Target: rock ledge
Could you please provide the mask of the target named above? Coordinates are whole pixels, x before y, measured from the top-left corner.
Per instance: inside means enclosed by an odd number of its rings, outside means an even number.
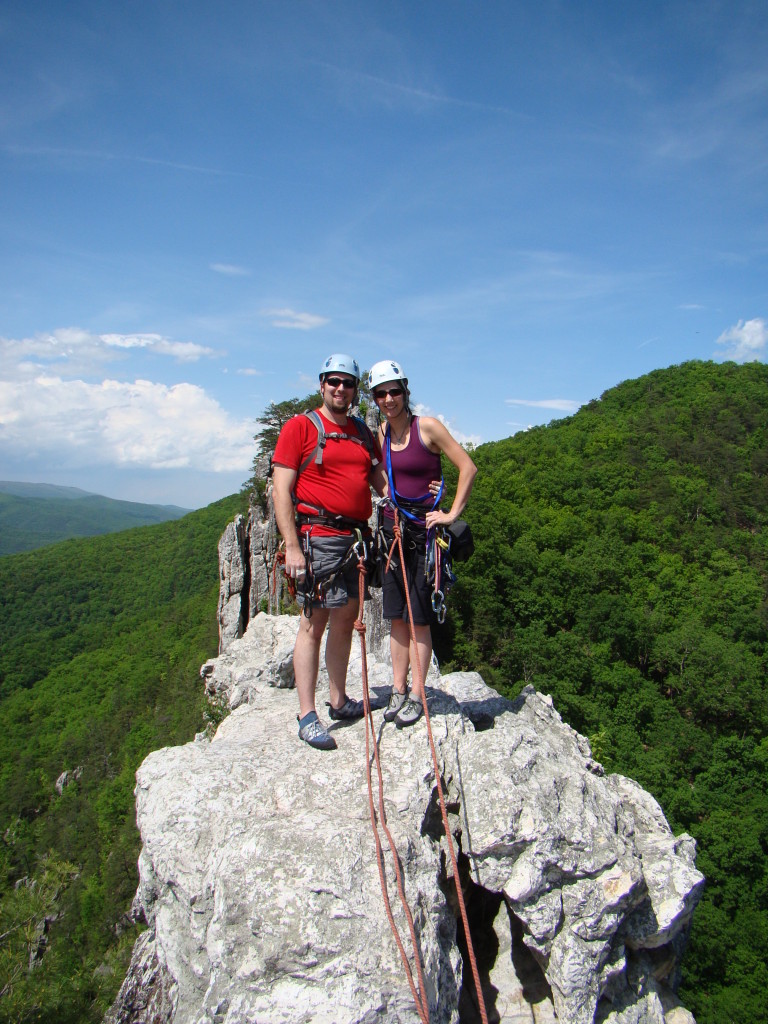
[[[111,1024],[374,1024],[415,1024],[419,1021],[385,914],[369,818],[365,762],[365,722],[334,727],[339,750],[316,752],[297,740],[291,659],[297,619],[259,614],[221,656],[202,667],[208,694],[233,709],[212,737],[152,753],[137,771],[137,818],[143,841],[136,909],[150,926],[137,943],[131,969],[107,1020]],[[431,721],[447,797],[490,1021],[534,1024],[557,1020],[575,1024],[691,1024],[693,1018],[674,998],[681,956],[704,879],[694,866],[695,843],[688,835],[674,837],[657,802],[629,778],[604,773],[583,737],[562,722],[550,699],[528,687],[515,702],[505,701],[473,673],[431,674],[427,681]],[[462,971],[463,940],[458,929],[425,723],[401,732],[382,721],[390,677],[386,662],[369,659],[369,676],[383,769],[388,822],[398,847],[426,974],[431,1021],[435,1024],[478,1021],[470,970]],[[407,949],[408,935],[388,864],[393,909]],[[349,692],[359,697],[360,659],[353,645]],[[328,687],[321,672],[319,708]]]

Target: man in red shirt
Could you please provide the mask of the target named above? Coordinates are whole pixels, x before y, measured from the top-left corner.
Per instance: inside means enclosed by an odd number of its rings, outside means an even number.
[[[379,445],[363,422],[347,415],[356,398],[360,375],[357,361],[344,354],[334,354],[325,361],[319,375],[322,406],[316,412],[319,422],[304,414],[293,417],[282,429],[273,456],[273,500],[277,524],[286,546],[285,573],[304,587],[299,601],[304,605],[294,651],[294,672],[300,706],[299,737],[317,749],[335,749],[336,743],[316,714],[315,699],[321,641],[327,624],[326,659],[330,693],[329,714],[333,720],[348,720],[363,717],[362,703],[346,696],[346,676],[353,629],[359,608],[358,559],[351,550],[358,540],[357,529],[365,535],[372,509],[370,486],[382,495],[386,482]]]

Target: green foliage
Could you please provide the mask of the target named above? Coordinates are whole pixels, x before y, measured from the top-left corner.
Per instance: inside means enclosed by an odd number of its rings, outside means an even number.
[[[590,738],[605,767],[634,777],[658,798],[676,829],[685,829],[698,840],[698,864],[708,878],[684,968],[682,996],[701,1024],[768,1020],[764,999],[768,929],[768,694],[766,685],[768,622],[768,366],[689,363],[620,384],[570,418],[476,449],[473,456],[480,469],[467,513],[477,545],[451,596],[448,627],[435,641],[444,668],[476,668],[502,692],[515,695],[526,682],[552,694],[562,716]]]
[[[50,485],[16,484],[0,482],[0,556],[32,550],[70,538],[101,535],[124,530],[137,526],[155,524],[182,517],[188,511],[177,507],[145,504],[116,500],[67,488],[54,487]]]
[[[467,513],[477,546],[450,596],[448,621],[435,637],[443,668],[473,668],[510,697],[528,683],[552,695],[564,718],[588,736],[607,769],[633,776],[660,800],[673,826],[695,836],[708,887],[696,915],[680,994],[701,1024],[764,1023],[768,929],[768,761],[766,671],[768,624],[768,366],[690,363],[621,384],[570,418],[473,451],[480,470]],[[240,495],[172,523],[0,559],[0,972],[0,1021],[99,1021],[124,975],[136,929],[120,930],[135,888],[137,846],[132,793],[135,768],[152,748],[188,740],[205,721],[198,666],[216,650],[217,540],[245,499]],[[28,953],[39,923],[51,917],[46,955],[30,973]],[[59,795],[54,786],[60,772],[83,769]],[[316,403],[313,397],[295,402],[291,414]],[[276,432],[281,413],[267,410]]]
[[[260,428],[254,436],[257,450],[252,465],[252,475],[243,486],[244,490],[254,492],[254,501],[258,504],[263,504],[265,469],[275,449],[280,431],[286,422],[295,415],[319,407],[320,401],[318,392],[313,392],[303,398],[295,397],[277,403],[271,402],[256,421]]]
[[[199,677],[199,665],[216,652],[217,542],[224,528],[245,502],[237,495],[174,522],[86,540],[73,540],[28,554],[0,559],[0,782],[0,990],[0,1022],[48,1020],[59,1024],[100,1020],[122,981],[137,931],[122,921],[136,888],[139,840],[134,821],[133,787],[136,768],[153,748],[189,741],[205,724],[206,707]],[[48,920],[48,945],[37,966],[29,970],[30,945]],[[55,783],[64,770],[75,773],[59,794]]]

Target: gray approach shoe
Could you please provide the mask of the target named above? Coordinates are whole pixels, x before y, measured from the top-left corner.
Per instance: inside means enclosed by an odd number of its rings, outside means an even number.
[[[408,698],[408,690],[402,693],[393,688],[390,695],[388,704],[384,714],[384,721],[389,722],[394,720]]]
[[[396,726],[398,729],[414,725],[422,716],[424,711],[422,702],[415,698],[408,697],[394,719]]]
[[[312,747],[321,750],[330,750],[337,749],[336,742],[319,719],[316,718],[304,726],[299,728],[299,738]]]

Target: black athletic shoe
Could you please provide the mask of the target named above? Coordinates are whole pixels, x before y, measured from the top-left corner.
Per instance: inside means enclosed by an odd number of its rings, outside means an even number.
[[[364,702],[348,698],[345,702],[339,709],[335,709],[328,701],[327,703],[329,717],[335,721],[350,721],[359,719],[365,715]]]

